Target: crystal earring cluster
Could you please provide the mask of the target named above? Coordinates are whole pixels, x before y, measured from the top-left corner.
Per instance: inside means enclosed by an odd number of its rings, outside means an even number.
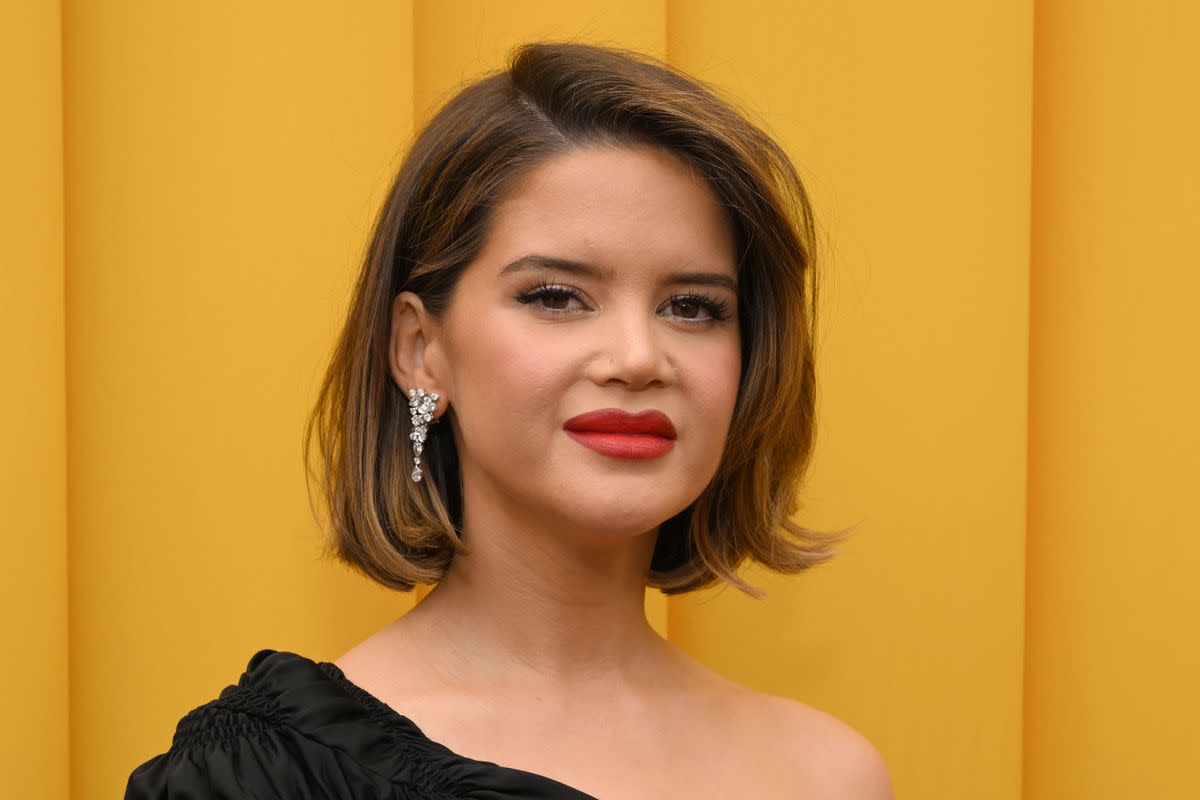
[[[411,477],[414,482],[420,482],[422,477],[421,462],[421,455],[426,437],[428,424],[436,423],[432,416],[439,396],[435,393],[430,393],[423,389],[410,389],[409,394],[409,405],[413,430],[410,434],[414,457],[414,467]]]

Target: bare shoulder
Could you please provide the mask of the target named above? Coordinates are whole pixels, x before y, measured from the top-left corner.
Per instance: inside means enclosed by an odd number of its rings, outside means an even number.
[[[712,698],[714,713],[722,722],[714,727],[724,731],[724,742],[719,745],[726,753],[739,753],[739,781],[754,780],[756,797],[802,797],[814,800],[895,800],[891,777],[881,754],[869,739],[839,718],[798,700],[757,691],[721,675],[697,661],[686,658],[686,673],[693,679],[684,683],[693,689],[692,696]]]
[[[884,759],[872,742],[850,725],[828,713],[794,699],[752,692],[753,700],[749,705],[757,710],[759,719],[769,724],[756,726],[762,738],[761,745],[788,766],[781,777],[805,788],[794,796],[841,798],[845,800],[893,800],[894,794],[891,778]]]

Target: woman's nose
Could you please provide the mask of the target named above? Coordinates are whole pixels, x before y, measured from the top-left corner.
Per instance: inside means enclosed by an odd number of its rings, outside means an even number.
[[[656,330],[656,319],[643,311],[639,312],[611,311],[606,324],[597,327],[601,336],[593,366],[593,378],[600,384],[616,382],[625,384],[630,388],[639,389],[656,384],[666,385],[670,380],[670,361],[664,347],[666,343],[661,331]]]

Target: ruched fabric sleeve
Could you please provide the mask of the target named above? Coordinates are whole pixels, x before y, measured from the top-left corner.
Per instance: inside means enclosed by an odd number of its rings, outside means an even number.
[[[390,781],[356,762],[344,752],[286,724],[266,697],[246,689],[231,686],[220,698],[192,711],[180,721],[170,749],[137,767],[129,777],[124,800],[383,800],[394,797]]]
[[[294,652],[263,649],[253,655],[237,684],[226,687],[216,699],[191,711],[179,721],[170,749],[135,768],[128,779],[125,800],[597,800],[592,796],[545,776],[466,757],[428,738],[412,721],[349,680],[334,662],[315,662]]]

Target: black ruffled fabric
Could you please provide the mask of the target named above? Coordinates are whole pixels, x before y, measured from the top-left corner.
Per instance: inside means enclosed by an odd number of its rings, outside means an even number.
[[[263,649],[253,655],[237,684],[226,687],[218,697],[186,714],[178,724],[170,749],[138,766],[129,777],[124,800],[467,800],[597,800],[592,796],[547,777],[461,756],[429,738],[411,721],[353,683],[331,662],[317,662],[292,652]]]

